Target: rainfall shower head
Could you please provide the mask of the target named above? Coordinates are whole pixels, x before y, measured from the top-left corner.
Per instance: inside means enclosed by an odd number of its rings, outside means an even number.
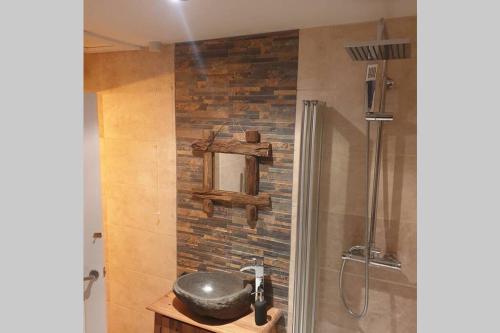
[[[376,40],[364,42],[353,42],[345,44],[345,49],[354,61],[373,61],[395,59],[400,59],[409,58],[411,54],[411,45],[409,39],[388,39],[384,40]]]

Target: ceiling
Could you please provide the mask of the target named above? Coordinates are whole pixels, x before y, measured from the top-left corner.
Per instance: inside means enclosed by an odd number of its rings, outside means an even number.
[[[152,40],[167,43],[218,38],[301,28],[376,20],[381,17],[385,18],[416,15],[416,0],[187,0],[84,0],[84,23],[86,52],[100,52],[135,49],[141,46],[147,46]]]

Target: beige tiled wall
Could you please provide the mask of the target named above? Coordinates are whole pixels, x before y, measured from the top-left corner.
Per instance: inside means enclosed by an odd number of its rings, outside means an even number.
[[[100,127],[101,163],[105,236],[106,246],[108,333],[136,333],[153,332],[153,314],[144,308],[169,290],[176,277],[176,201],[175,170],[174,68],[173,47],[168,46],[159,53],[143,51],[122,52],[85,55],[85,90],[97,92]]]
[[[389,38],[410,37],[412,42],[412,58],[408,60],[395,60],[388,63],[388,76],[396,81],[395,87],[387,93],[387,112],[394,112],[395,120],[385,126],[378,209],[376,240],[378,247],[387,252],[396,254],[402,264],[402,272],[397,272],[374,268],[372,274],[368,315],[362,320],[354,320],[346,314],[339,297],[338,280],[341,253],[351,246],[363,243],[365,204],[366,123],[363,116],[364,108],[364,83],[366,63],[352,61],[342,46],[345,42],[376,39],[376,22],[300,30],[297,111],[299,120],[303,99],[316,99],[326,103],[326,115],[324,125],[320,198],[319,240],[320,264],[317,323],[317,333],[352,333],[356,332],[383,333],[399,333],[416,332],[416,120],[416,17],[387,20],[386,27]],[[363,274],[362,265],[348,264],[345,276],[346,295],[350,303],[359,311],[363,300]]]

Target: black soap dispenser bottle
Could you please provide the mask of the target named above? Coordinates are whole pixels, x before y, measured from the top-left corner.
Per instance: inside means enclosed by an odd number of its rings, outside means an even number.
[[[258,290],[257,295],[255,302],[255,323],[258,327],[267,323],[267,303],[264,298],[263,290]]]

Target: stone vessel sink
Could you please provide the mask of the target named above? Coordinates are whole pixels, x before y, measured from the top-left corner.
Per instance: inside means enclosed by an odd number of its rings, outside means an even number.
[[[240,317],[249,312],[252,288],[251,284],[245,284],[244,280],[232,274],[223,272],[196,272],[180,276],[174,284],[173,290],[176,296],[193,312],[199,315],[225,320],[234,319]]]

